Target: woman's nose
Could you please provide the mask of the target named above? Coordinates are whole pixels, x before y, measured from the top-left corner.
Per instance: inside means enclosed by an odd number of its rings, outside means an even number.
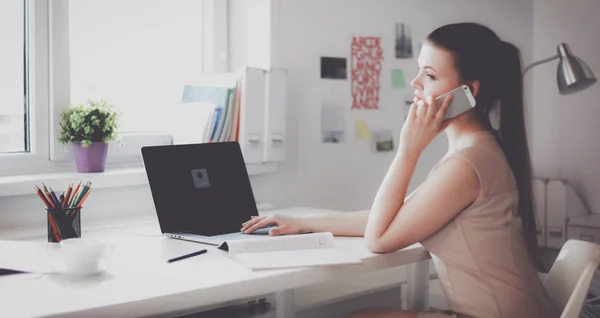
[[[410,81],[410,86],[415,89],[421,89],[422,87],[422,86],[419,80],[419,76],[417,75],[414,79]]]

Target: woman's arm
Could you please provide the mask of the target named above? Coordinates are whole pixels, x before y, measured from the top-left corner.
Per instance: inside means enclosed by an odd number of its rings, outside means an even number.
[[[338,236],[364,236],[368,218],[369,216],[369,210],[364,210],[362,211],[349,212],[321,215],[309,215],[299,218],[301,232],[332,232],[333,235]]]
[[[410,200],[405,201],[401,199],[405,192],[406,188],[414,170],[414,159],[400,155],[394,161],[377,195],[370,213],[365,234],[367,245],[371,251],[378,253],[384,253],[398,250],[423,240],[439,230],[467,206],[476,200],[480,192],[480,180],[474,169],[467,161],[456,157],[447,159],[437,167],[411,196]]]
[[[272,225],[276,226],[269,230],[269,235],[277,235],[294,234],[306,232],[332,232],[332,234],[339,236],[364,236],[366,226],[369,213],[369,210],[363,211],[349,212],[330,214],[315,214],[298,216],[276,215],[278,214],[260,216],[256,216],[242,224],[241,232],[248,234],[253,232],[261,228]]]
[[[369,217],[370,210],[364,210],[360,211],[348,212],[323,215],[308,215],[300,218],[301,226],[302,231],[315,232],[331,232],[336,236],[365,236],[365,231]],[[408,202],[416,191],[415,189],[411,194],[404,198],[404,202]]]
[[[369,216],[370,210],[357,211],[328,214],[315,214],[299,216],[271,215],[257,216],[246,222],[242,226],[241,231],[245,233],[251,233],[260,228],[271,225],[278,226],[269,231],[270,235],[275,235],[294,234],[304,232],[330,232],[337,236],[364,236]],[[403,200],[407,203],[413,195],[420,188],[418,188]]]
[[[387,231],[392,221],[404,203],[404,198],[408,190],[409,184],[418,161],[418,155],[411,155],[406,152],[399,152],[396,156],[391,164],[385,177],[380,186],[372,205],[371,211],[373,211],[368,220],[366,228],[365,236],[367,243],[371,250],[379,250],[379,240]]]
[[[370,210],[357,211],[329,214],[314,214],[302,216],[289,216],[279,215],[257,216],[242,225],[241,231],[245,233],[251,233],[257,229],[270,225],[276,225],[277,227],[270,230],[270,235],[275,235],[292,234],[304,232],[330,232],[337,236],[364,236],[369,216]],[[408,202],[416,190],[403,200]]]

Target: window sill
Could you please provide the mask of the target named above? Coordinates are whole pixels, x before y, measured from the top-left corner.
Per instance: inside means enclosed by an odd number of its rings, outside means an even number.
[[[50,186],[59,187],[70,182],[87,181],[91,181],[95,189],[102,188],[110,188],[132,186],[144,185],[148,183],[147,177],[143,167],[135,167],[137,168],[109,169],[101,173],[78,173],[74,171],[66,172],[35,174],[20,175],[0,177],[0,197],[7,196],[25,195],[34,194],[34,185],[44,183]],[[264,163],[262,164],[246,164],[248,174],[251,176],[273,173],[277,171],[277,163]]]

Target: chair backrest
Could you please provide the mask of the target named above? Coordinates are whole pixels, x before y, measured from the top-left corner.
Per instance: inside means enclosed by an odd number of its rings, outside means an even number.
[[[577,240],[569,240],[563,246],[555,262],[547,275],[543,285],[546,292],[556,309],[562,312],[561,317],[565,318],[578,317],[584,303],[590,283],[597,268],[600,263],[600,245],[593,243]]]

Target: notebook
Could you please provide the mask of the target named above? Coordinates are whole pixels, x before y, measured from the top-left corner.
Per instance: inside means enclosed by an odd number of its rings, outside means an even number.
[[[253,270],[277,269],[312,266],[325,266],[349,264],[359,264],[363,262],[360,259],[344,250],[334,246],[334,237],[331,232],[289,235],[242,240],[227,241],[229,256],[246,267]]]

